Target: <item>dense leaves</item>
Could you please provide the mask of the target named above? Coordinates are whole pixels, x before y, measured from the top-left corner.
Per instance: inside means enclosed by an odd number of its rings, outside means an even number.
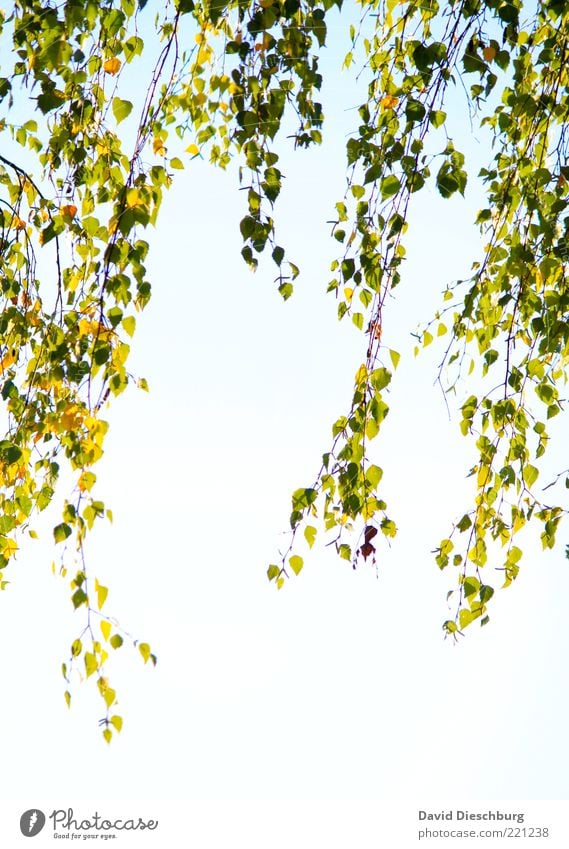
[[[469,279],[448,285],[438,315],[420,334],[423,347],[450,333],[441,374],[451,392],[471,379],[474,391],[460,406],[460,428],[475,446],[474,497],[436,549],[436,563],[457,568],[456,613],[443,627],[453,636],[477,618],[484,624],[494,589],[482,575],[494,566],[506,586],[518,576],[522,552],[513,539],[531,519],[540,524],[543,547],[552,548],[566,507],[556,488],[567,480],[562,471],[545,496],[536,488],[542,457],[549,446],[548,421],[562,412],[569,348],[567,135],[569,13],[561,3],[490,0],[388,0],[343,6],[332,0],[208,0],[155,4],[132,0],[73,0],[57,6],[34,0],[16,0],[0,17],[0,276],[3,300],[0,315],[0,388],[7,417],[0,449],[0,585],[35,514],[51,503],[62,464],[73,470],[76,484],[52,533],[62,550],[61,571],[71,577],[71,603],[86,619],[63,670],[67,680],[79,665],[86,677],[95,676],[105,706],[104,739],[121,729],[123,720],[112,711],[117,699],[103,671],[109,651],[132,639],[101,611],[108,593],[89,572],[84,553],[85,534],[110,512],[97,497],[94,467],[103,453],[108,402],[136,380],[128,370],[129,340],[152,291],[144,268],[149,246],[142,233],[157,220],[161,199],[177,172],[199,155],[222,167],[237,157],[247,206],[240,224],[245,262],[254,269],[266,248],[277,269],[276,286],[286,300],[300,271],[277,240],[274,214],[283,181],[279,153],[287,135],[297,149],[320,143],[324,127],[319,56],[327,41],[330,16],[345,22],[351,45],[343,67],[361,67],[359,127],[346,142],[347,187],[335,208],[334,237],[340,248],[327,289],[338,299],[338,318],[348,317],[362,333],[363,354],[346,411],[333,423],[331,439],[314,480],[292,494],[290,546],[267,574],[280,587],[305,564],[295,549],[300,527],[309,548],[315,544],[319,522],[342,558],[352,563],[375,561],[379,542],[397,534],[381,490],[382,469],[371,461],[369,449],[389,411],[386,396],[400,355],[382,344],[388,297],[400,282],[410,198],[429,184],[445,198],[464,194],[468,180],[481,179],[488,198],[476,221],[487,244]],[[448,86],[464,89],[464,119],[486,126],[494,138],[486,166],[477,176],[447,132]],[[134,641],[144,661],[156,660],[148,644]],[[355,528],[355,546],[344,539]]]

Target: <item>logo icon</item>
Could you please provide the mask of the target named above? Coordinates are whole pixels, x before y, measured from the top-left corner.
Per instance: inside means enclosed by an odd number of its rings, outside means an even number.
[[[23,835],[29,837],[34,837],[40,833],[44,826],[46,821],[46,816],[40,809],[31,809],[23,813],[20,819],[20,828]]]

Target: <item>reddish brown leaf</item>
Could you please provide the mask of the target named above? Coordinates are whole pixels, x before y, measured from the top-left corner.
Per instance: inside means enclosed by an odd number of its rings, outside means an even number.
[[[364,535],[365,543],[369,543],[378,533],[377,529],[373,526],[366,526],[364,530]]]

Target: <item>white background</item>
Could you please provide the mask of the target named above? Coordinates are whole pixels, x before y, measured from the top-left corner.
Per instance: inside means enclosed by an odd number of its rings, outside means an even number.
[[[493,598],[489,626],[472,626],[456,646],[442,636],[446,591],[456,584],[452,570],[439,574],[431,552],[469,505],[470,482],[464,478],[476,457],[447,414],[441,391],[433,385],[442,347],[413,359],[411,330],[433,314],[447,281],[467,276],[479,243],[471,224],[480,196],[443,202],[430,190],[415,206],[403,282],[385,324],[385,342],[403,355],[390,398],[392,411],[371,453],[386,472],[381,487],[400,534],[379,552],[378,569],[363,565],[356,572],[317,543],[299,576],[277,593],[264,574],[286,540],[291,490],[312,483],[334,419],[344,412],[366,342],[351,325],[336,323],[334,297],[324,294],[334,253],[327,222],[343,192],[342,148],[355,116],[345,111],[350,84],[335,78],[324,99],[330,119],[326,145],[284,160],[287,179],[278,210],[279,240],[302,269],[295,298],[283,305],[269,260],[252,276],[239,258],[242,205],[234,169],[225,175],[192,160],[166,200],[157,231],[150,234],[153,301],[139,321],[130,367],[150,380],[151,394],[129,391],[107,414],[111,425],[97,491],[113,510],[116,522],[93,533],[88,551],[90,570],[111,587],[106,607],[134,636],[149,641],[159,657],[157,669],[145,668],[136,653],[123,646],[108,669],[126,724],[109,748],[99,735],[100,699],[90,683],[74,687],[72,710],[65,707],[59,666],[81,624],[81,612],[71,613],[66,582],[52,576],[49,524],[42,542],[23,545],[0,600],[4,800],[25,808],[78,805],[84,813],[107,806],[149,818],[162,809],[168,834],[177,834],[177,799],[194,812],[187,845],[224,847],[236,816],[235,846],[373,846],[400,810],[406,828],[414,827],[417,807],[455,804],[472,809],[477,800],[558,800],[567,798],[567,565],[562,549],[546,554],[528,539],[518,582]],[[162,845],[165,832],[144,839],[139,845]]]

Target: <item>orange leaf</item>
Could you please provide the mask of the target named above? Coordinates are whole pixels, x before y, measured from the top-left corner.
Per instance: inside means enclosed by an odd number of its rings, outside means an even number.
[[[492,62],[497,54],[497,49],[492,46],[488,46],[483,49],[483,55],[484,59],[488,62]]]
[[[386,95],[381,101],[381,106],[386,109],[395,108],[399,102],[398,98],[391,95]]]
[[[105,72],[112,75],[116,75],[119,71],[121,67],[121,61],[116,57],[112,57],[103,64],[103,68]]]
[[[60,211],[63,216],[71,218],[74,218],[77,213],[77,207],[73,204],[69,204],[61,207]]]

